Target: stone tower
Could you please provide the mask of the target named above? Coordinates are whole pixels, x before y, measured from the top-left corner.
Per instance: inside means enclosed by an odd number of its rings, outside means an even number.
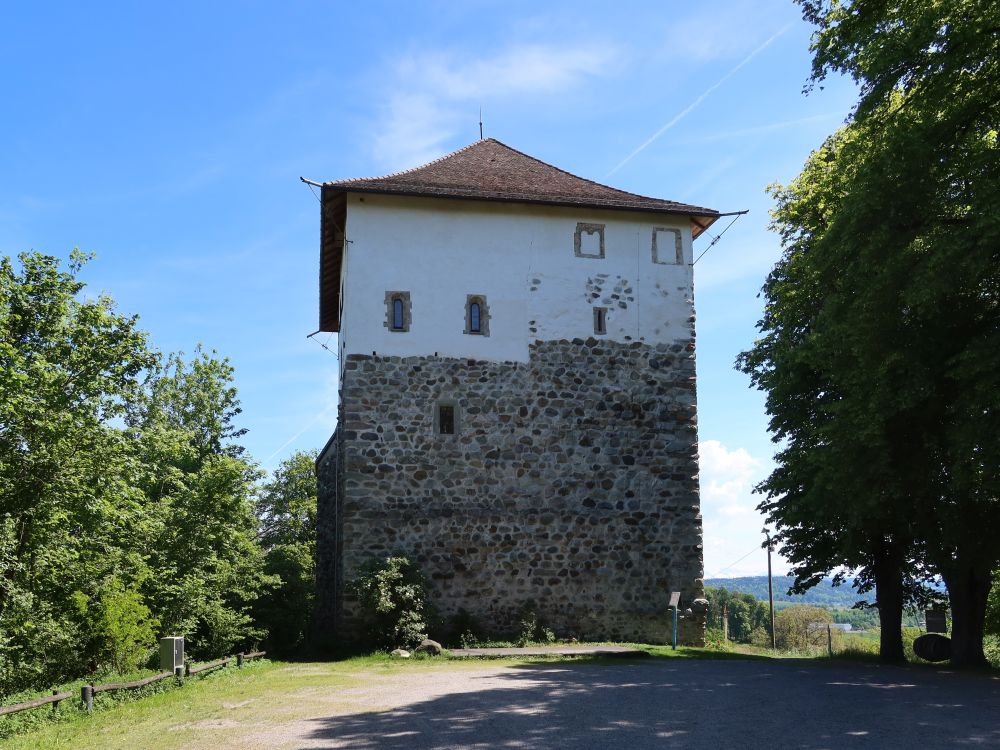
[[[714,210],[624,192],[569,174],[488,138],[421,167],[384,177],[323,183],[321,203],[320,329],[339,333],[340,397],[338,428],[318,459],[320,486],[317,624],[326,638],[352,639],[359,619],[344,585],[366,560],[402,551],[417,559],[431,583],[435,604],[445,617],[464,609],[495,632],[516,631],[519,609],[531,605],[555,632],[587,639],[670,640],[669,592],[680,590],[684,609],[703,596],[702,534],[698,487],[692,241],[720,215]],[[702,643],[705,613],[696,606],[679,631],[682,642]]]

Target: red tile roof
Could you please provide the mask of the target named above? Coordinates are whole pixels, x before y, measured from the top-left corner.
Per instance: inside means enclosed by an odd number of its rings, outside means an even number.
[[[472,144],[420,167],[382,177],[350,179],[324,183],[324,187],[347,192],[361,192],[529,203],[664,213],[695,217],[718,218],[718,212],[713,209],[644,196],[613,188],[579,177],[520,152],[491,137]],[[702,221],[693,226],[696,236],[709,222]]]

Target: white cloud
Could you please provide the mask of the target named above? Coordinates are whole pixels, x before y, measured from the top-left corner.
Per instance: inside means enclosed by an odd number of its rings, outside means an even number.
[[[388,85],[389,95],[373,129],[372,155],[384,166],[395,171],[419,165],[442,155],[460,130],[467,129],[472,134],[480,106],[487,107],[506,98],[557,95],[576,88],[587,78],[599,75],[612,64],[616,54],[611,46],[586,44],[579,46],[532,44],[515,44],[493,56],[468,59],[466,55],[456,52],[408,55],[395,65]]]
[[[752,456],[744,447],[730,449],[719,440],[702,440],[699,446],[701,501],[703,514],[705,571],[707,577],[727,577],[761,574],[766,571],[766,552],[759,547],[763,539],[760,531],[764,524],[764,517],[755,509],[760,499],[752,493],[753,487],[768,472],[769,462]],[[776,573],[783,573],[785,562],[777,555],[774,562]]]
[[[751,495],[753,475],[760,462],[741,447],[731,452],[718,440],[707,440],[699,445],[702,506],[728,517],[747,516],[755,513],[755,502]]]

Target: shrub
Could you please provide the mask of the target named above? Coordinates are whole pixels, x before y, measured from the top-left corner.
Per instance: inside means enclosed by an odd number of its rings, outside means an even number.
[[[462,648],[476,648],[484,637],[484,632],[478,620],[464,608],[460,608],[457,613],[450,617],[448,623],[449,643],[456,643]]]
[[[536,603],[529,601],[522,606],[519,615],[520,628],[516,643],[520,648],[530,643],[554,643],[556,639],[554,631],[545,624],[538,616]]]
[[[425,638],[429,613],[427,584],[420,567],[406,555],[396,555],[387,558],[372,560],[361,567],[357,576],[349,585],[350,591],[357,597],[360,607],[372,626],[374,645],[385,648],[413,648]]]
[[[705,638],[705,647],[711,649],[719,651],[729,651],[731,647],[724,637],[724,631],[720,628],[710,627],[706,629]]]
[[[95,623],[95,635],[99,644],[99,653],[103,661],[116,673],[123,673],[137,669],[147,661],[156,643],[156,629],[160,623],[152,615],[138,590],[123,585],[119,579],[113,578],[100,594],[93,612]]]
[[[993,667],[1000,668],[1000,636],[988,635],[984,638],[984,650],[987,660]]]
[[[825,645],[827,637],[826,624],[832,623],[833,619],[830,611],[818,607],[795,605],[779,611],[775,619],[775,640],[777,648],[785,650],[807,650]]]

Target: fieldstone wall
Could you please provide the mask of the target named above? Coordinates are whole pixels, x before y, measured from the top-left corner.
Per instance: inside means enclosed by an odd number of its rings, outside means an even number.
[[[365,560],[399,551],[414,556],[430,579],[436,605],[446,617],[464,608],[494,632],[517,632],[519,610],[530,602],[558,636],[668,643],[673,633],[668,605],[670,590],[681,591],[682,610],[695,605],[695,613],[681,620],[680,642],[700,645],[704,638],[704,613],[694,602],[703,595],[702,533],[698,491],[694,341],[657,345],[619,343],[591,338],[533,343],[528,364],[428,357],[348,356],[342,377],[339,431],[319,462],[321,489],[320,594],[326,613],[317,624],[349,640],[360,626],[352,600],[343,595],[343,584]],[[435,404],[441,400],[457,405],[456,435],[435,434]]]

